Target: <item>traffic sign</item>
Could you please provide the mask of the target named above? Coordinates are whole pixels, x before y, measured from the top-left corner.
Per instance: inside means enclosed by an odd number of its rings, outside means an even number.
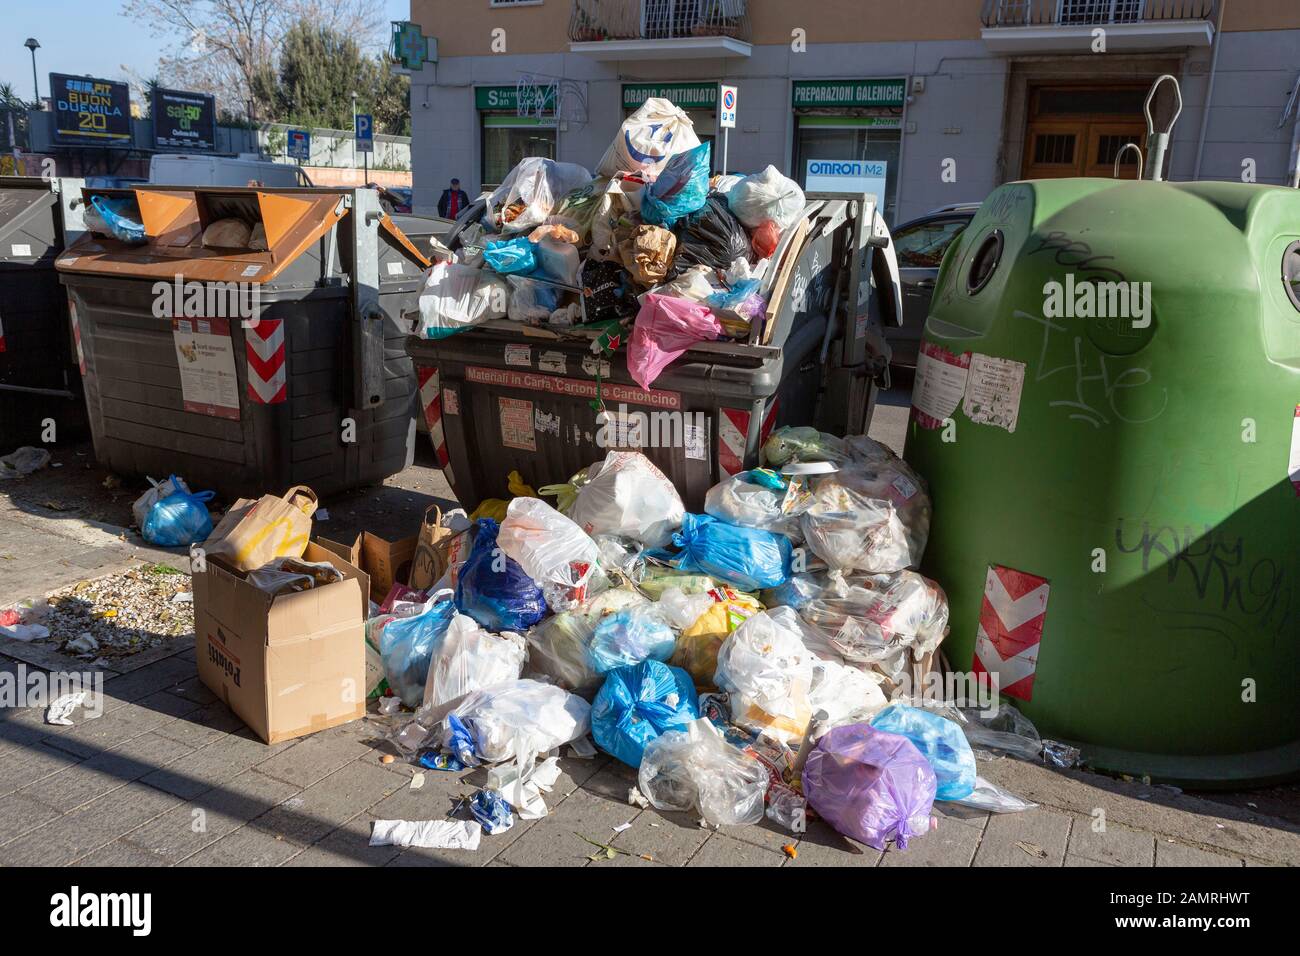
[[[734,86],[722,85],[720,90],[719,105],[719,127],[724,128],[736,128],[738,89]]]
[[[287,133],[287,153],[290,158],[306,161],[310,159],[311,143],[310,131],[301,129],[290,129]]]
[[[367,153],[373,153],[373,117],[368,114],[357,114],[355,124],[356,147],[358,152]]]

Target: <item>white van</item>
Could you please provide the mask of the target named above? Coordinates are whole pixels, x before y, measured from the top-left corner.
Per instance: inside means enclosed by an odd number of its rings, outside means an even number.
[[[244,187],[253,182],[270,187],[312,186],[311,181],[298,166],[270,161],[255,154],[242,154],[238,157],[207,156],[188,154],[158,154],[151,158],[149,184],[187,186],[217,186]]]

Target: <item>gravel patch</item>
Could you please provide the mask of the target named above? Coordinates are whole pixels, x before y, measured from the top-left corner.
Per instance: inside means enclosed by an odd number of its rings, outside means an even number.
[[[63,653],[88,660],[114,660],[140,653],[175,639],[193,636],[193,611],[190,574],[163,565],[147,564],[93,580],[83,581],[54,592],[48,597],[50,612],[41,622],[50,629],[50,636],[44,643],[57,644]]]

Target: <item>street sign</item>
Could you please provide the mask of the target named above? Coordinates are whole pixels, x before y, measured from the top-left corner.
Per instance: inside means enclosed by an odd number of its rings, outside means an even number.
[[[719,128],[736,128],[738,89],[734,86],[722,85],[719,100]]]
[[[357,114],[355,121],[356,148],[358,152],[367,153],[373,153],[373,117],[368,114]]]
[[[310,159],[311,137],[309,130],[291,129],[287,131],[287,151],[290,158],[306,161]]]

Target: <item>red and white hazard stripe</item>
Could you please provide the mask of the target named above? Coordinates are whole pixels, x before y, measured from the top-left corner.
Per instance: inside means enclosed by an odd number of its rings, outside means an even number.
[[[1038,655],[1044,628],[1050,585],[1046,578],[993,564],[988,570],[979,620],[972,670],[976,675],[986,673],[997,676],[999,693],[1026,701],[1031,701]]]
[[[439,375],[436,368],[420,367],[417,371],[418,390],[425,420],[438,464],[450,484],[454,485],[454,474],[449,462],[443,419],[443,401]]]
[[[745,470],[744,461],[751,414],[748,410],[720,408],[717,451],[719,472],[719,476],[733,476]]]
[[[0,353],[4,353],[6,350],[5,338],[2,319],[0,321]]]
[[[749,410],[720,408],[718,438],[718,457],[719,475],[732,476],[744,471],[749,429],[752,414]],[[778,400],[774,397],[764,416],[759,439],[760,444],[765,441],[773,429],[777,416]]]
[[[262,404],[276,404],[284,402],[287,397],[287,384],[285,334],[282,320],[261,319],[256,323],[245,328],[247,367],[247,390],[250,401]]]

